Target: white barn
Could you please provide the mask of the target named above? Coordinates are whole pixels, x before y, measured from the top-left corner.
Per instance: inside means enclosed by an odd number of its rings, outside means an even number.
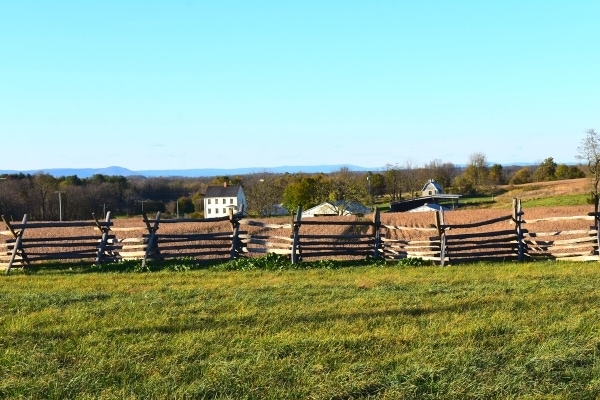
[[[423,187],[422,190],[422,195],[423,197],[439,195],[439,194],[443,194],[443,190],[440,184],[431,178]]]

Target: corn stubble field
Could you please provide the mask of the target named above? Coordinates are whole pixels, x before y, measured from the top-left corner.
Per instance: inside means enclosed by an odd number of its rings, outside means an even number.
[[[217,267],[193,270],[134,273],[39,270],[35,273],[3,276],[0,285],[0,398],[156,399],[161,398],[249,399],[468,398],[598,398],[600,394],[600,321],[600,271],[596,262],[480,263],[446,267],[432,266],[408,266],[395,262],[351,265],[328,263],[326,268],[291,267],[278,270],[231,271]],[[449,224],[475,222],[510,213],[507,208],[448,212],[445,218]],[[588,206],[525,209],[524,219],[585,215],[592,209]],[[383,223],[424,227],[434,224],[433,214],[382,214]],[[136,221],[115,220],[123,227]]]

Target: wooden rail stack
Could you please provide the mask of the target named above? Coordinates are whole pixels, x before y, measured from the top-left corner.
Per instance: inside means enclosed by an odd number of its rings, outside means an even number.
[[[551,259],[577,261],[595,261],[599,259],[598,252],[599,237],[598,236],[598,214],[591,213],[587,216],[561,217],[545,218],[526,221],[528,229],[523,230],[524,244],[526,248],[526,257],[529,259]],[[546,231],[532,231],[529,227],[546,222],[559,222],[562,221],[592,221],[594,225],[581,229]]]
[[[3,215],[2,218],[8,230],[0,233],[11,237],[6,242],[1,244],[5,249],[0,256],[0,263],[5,265],[7,275],[13,266],[26,266],[35,261],[62,260],[69,260],[86,261],[99,263],[114,259],[114,247],[112,243],[114,236],[109,233],[112,224],[110,220],[111,216],[109,211],[104,221],[86,221],[64,222],[29,222],[27,214],[23,217],[22,223],[10,223]],[[50,229],[54,231],[52,237],[27,237],[26,232],[35,229]],[[98,230],[101,234],[64,235],[60,232],[63,227],[70,231],[74,228],[81,228],[84,232]]]
[[[158,212],[155,219],[151,220],[144,213],[143,218],[148,233],[144,236],[140,251],[123,254],[130,258],[142,258],[142,267],[146,266],[147,261],[181,258],[209,258],[215,260],[226,260],[235,258],[239,251],[239,224],[242,214],[231,214],[227,217],[215,219],[185,219],[161,220],[161,213]],[[191,223],[201,225],[207,223],[222,222],[230,221],[232,229],[227,231],[204,233],[162,234],[158,231],[160,224],[172,224]]]

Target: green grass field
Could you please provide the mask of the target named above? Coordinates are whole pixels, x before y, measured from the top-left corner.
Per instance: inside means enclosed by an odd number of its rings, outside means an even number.
[[[523,206],[532,207],[547,207],[564,206],[587,205],[589,204],[590,196],[589,194],[576,194],[572,195],[566,195],[544,198],[535,199],[527,200],[523,201]]]
[[[597,263],[530,263],[482,264],[450,267],[362,266],[331,269],[226,271],[210,269],[179,272],[167,271],[145,273],[40,271],[32,274],[16,273],[0,278],[0,398],[47,399],[187,399],[315,399],[540,398],[591,399],[600,397],[600,270]]]

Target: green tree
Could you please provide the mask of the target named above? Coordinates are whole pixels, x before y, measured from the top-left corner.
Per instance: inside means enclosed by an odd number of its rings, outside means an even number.
[[[177,199],[177,204],[178,210],[180,215],[186,214],[190,214],[194,212],[195,212],[195,208],[194,203],[191,197],[181,197]]]
[[[501,185],[505,183],[505,178],[503,168],[503,166],[499,164],[495,164],[490,167],[488,175],[488,179],[490,183],[494,186],[496,186]]]
[[[585,172],[581,170],[578,166],[575,165],[569,166],[565,164],[559,164],[556,169],[555,178],[559,180],[571,179],[584,178],[585,176]]]
[[[452,184],[453,188],[460,194],[474,194],[476,190],[471,180],[466,178],[464,174],[462,174],[455,177]]]
[[[225,176],[217,176],[212,179],[210,183],[211,186],[218,186],[222,185],[226,183],[228,185],[242,185],[243,181],[242,177],[238,175],[238,176],[233,177]]]
[[[529,168],[525,167],[519,169],[511,179],[509,183],[515,185],[529,183],[531,182],[531,173]]]
[[[489,171],[487,165],[487,159],[484,153],[473,153],[470,157],[470,159],[464,171],[459,178],[454,180],[454,185],[463,193],[476,193],[482,190],[482,188],[488,184]]]
[[[550,181],[556,179],[556,173],[557,165],[554,161],[552,157],[548,157],[542,162],[534,172],[533,176],[533,180],[537,182],[544,181]]]
[[[369,174],[369,182],[371,194],[375,197],[378,196],[382,196],[386,194],[386,183],[384,175],[379,173]]]
[[[283,204],[285,208],[291,212],[295,212],[298,207],[302,207],[303,211],[319,204],[319,202],[324,184],[321,178],[307,177],[301,177],[301,178],[288,184],[285,189],[283,195]]]

